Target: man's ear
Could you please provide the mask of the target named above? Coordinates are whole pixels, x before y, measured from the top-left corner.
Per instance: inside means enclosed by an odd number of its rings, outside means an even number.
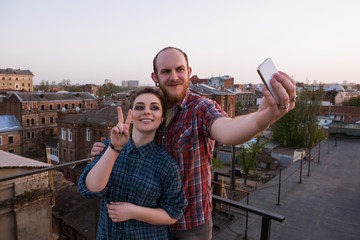
[[[190,78],[192,70],[192,68],[190,67],[188,67],[188,78]]]
[[[157,76],[153,71],[151,74],[151,77],[155,83],[159,81]]]

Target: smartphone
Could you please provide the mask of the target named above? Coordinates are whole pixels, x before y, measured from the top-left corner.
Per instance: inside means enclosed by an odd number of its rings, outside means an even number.
[[[278,105],[279,103],[279,98],[276,93],[272,87],[270,83],[270,81],[273,77],[274,74],[278,72],[271,58],[267,58],[261,63],[257,69],[257,71],[265,85],[270,92],[273,96],[277,103]]]

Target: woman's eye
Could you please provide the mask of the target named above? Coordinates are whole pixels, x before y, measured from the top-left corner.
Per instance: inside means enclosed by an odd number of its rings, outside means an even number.
[[[137,110],[142,110],[145,109],[141,106],[135,106],[134,109]]]
[[[151,110],[159,110],[159,107],[158,106],[155,106],[151,107]]]

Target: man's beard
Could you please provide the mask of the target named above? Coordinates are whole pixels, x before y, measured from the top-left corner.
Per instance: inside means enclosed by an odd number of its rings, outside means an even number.
[[[167,104],[173,105],[184,99],[184,98],[186,95],[189,84],[189,80],[187,81],[186,81],[185,85],[182,91],[179,95],[174,95],[176,96],[167,93],[166,89],[160,85],[160,88],[167,102]]]

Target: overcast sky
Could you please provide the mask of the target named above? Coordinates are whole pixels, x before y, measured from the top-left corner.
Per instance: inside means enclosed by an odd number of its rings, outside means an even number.
[[[313,83],[313,81],[325,83],[346,81],[360,83],[360,0],[303,0],[299,1],[283,0],[228,0],[184,0],[180,1],[134,0],[130,1],[61,0],[56,1],[42,0],[0,0],[0,68],[28,69],[34,73],[34,85],[44,80],[59,82],[65,79],[70,79],[72,84],[83,84],[88,83],[103,84],[105,79],[110,79],[119,86],[122,80],[139,80],[141,85],[153,85],[150,75],[152,71],[152,60],[156,53],[164,47],[171,46],[179,47],[188,54],[193,73],[200,78],[207,78],[212,76],[227,75],[234,77],[236,83],[259,83],[260,79],[256,71],[257,66],[267,57],[271,57],[278,69],[286,72],[294,77],[296,81]]]

